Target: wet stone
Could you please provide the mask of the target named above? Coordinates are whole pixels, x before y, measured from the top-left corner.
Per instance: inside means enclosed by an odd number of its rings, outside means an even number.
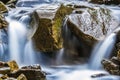
[[[102,73],[98,74],[95,74],[90,77],[94,78],[97,78],[105,76],[108,76],[108,74]]]

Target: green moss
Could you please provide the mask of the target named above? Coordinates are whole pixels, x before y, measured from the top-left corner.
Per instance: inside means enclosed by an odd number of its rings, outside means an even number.
[[[67,15],[71,13],[73,9],[71,7],[67,7],[67,6],[62,5],[58,8],[60,9],[57,9],[56,14],[55,13],[54,18],[50,19],[49,17],[46,17],[46,15],[44,15],[45,17],[42,18],[38,15],[40,14],[39,12],[35,12],[34,15],[35,19],[36,17],[35,23],[36,21],[38,25],[38,27],[33,37],[34,43],[36,48],[34,49],[38,49],[36,50],[46,52],[51,52],[56,51],[62,48],[63,46],[63,42],[61,34],[62,24],[63,24],[63,20],[65,17]],[[31,22],[31,24],[34,23],[34,22]]]
[[[53,31],[53,36],[55,40],[56,44],[57,45],[59,46],[57,47],[62,47],[62,43],[61,32],[61,27],[63,23],[63,18],[64,20],[65,16],[71,13],[72,13],[73,9],[73,8],[67,6],[61,5],[61,6],[57,12],[54,19],[52,20],[54,21],[53,26],[52,28],[54,32]],[[58,35],[59,35],[59,36],[58,37]]]

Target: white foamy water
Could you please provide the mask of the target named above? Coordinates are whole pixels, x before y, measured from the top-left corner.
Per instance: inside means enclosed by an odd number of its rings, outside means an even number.
[[[25,26],[22,24],[16,21],[10,21],[9,26],[9,46],[10,60],[16,60],[19,64],[23,61],[21,61],[22,56],[21,55],[23,52],[24,48],[24,44],[26,32]]]
[[[24,63],[27,64],[35,64],[36,59],[35,58],[35,54],[33,46],[32,40],[30,40],[26,43],[25,48],[23,56],[24,54]]]
[[[6,18],[9,23],[9,30],[8,28],[9,36],[9,52],[10,60],[14,60],[18,62],[17,63],[20,65],[25,64],[34,64],[35,62],[34,57],[35,57],[34,53],[35,55],[35,52],[33,48],[32,42],[31,38],[30,40],[26,40],[28,39],[27,36],[28,36],[27,33],[28,33],[29,21],[30,17],[27,15],[22,16],[19,20],[14,20],[9,17],[9,16]]]

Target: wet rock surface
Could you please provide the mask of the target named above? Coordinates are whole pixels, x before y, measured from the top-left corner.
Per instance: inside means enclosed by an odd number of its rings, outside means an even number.
[[[105,70],[109,72],[109,73],[113,75],[117,75],[120,76],[120,60],[118,56],[117,57],[113,57],[109,60],[106,60],[106,59],[102,61],[103,66]]]
[[[108,35],[118,27],[119,23],[117,19],[113,16],[111,11],[109,9],[98,6],[96,6],[98,7],[94,6],[90,7],[92,6],[78,5],[74,5],[74,9],[73,13],[68,16],[67,16],[66,20],[64,24],[66,24],[67,25],[63,25],[63,33],[64,43],[65,53],[66,55],[64,56],[68,56],[69,54],[69,57],[74,56],[75,58],[79,56],[86,57],[84,56],[88,57],[90,54],[91,50],[92,50],[94,45],[99,41],[104,39],[106,36],[107,35]],[[72,61],[72,58],[71,59]]]
[[[31,24],[35,24],[35,26],[33,25],[36,29],[36,30],[32,38],[33,38],[34,43],[36,48],[38,51],[49,52],[55,51],[60,49],[64,46],[61,44],[63,44],[61,32],[61,28],[63,20],[66,15],[71,13],[72,12],[72,8],[62,5],[46,5],[48,6],[44,6],[40,8],[36,9],[33,15],[34,21],[33,20]]]
[[[10,80],[8,79],[13,80],[45,80],[45,73],[41,71],[41,69],[40,65],[36,64],[38,65],[24,66],[20,68],[19,68],[18,64],[14,61],[10,61],[8,62],[0,62],[1,65],[0,66],[1,67],[0,70],[0,74],[2,74],[2,77],[1,75],[0,79],[5,80]]]
[[[108,9],[100,7],[94,7],[92,8],[86,8],[80,9],[81,13],[73,14],[72,14],[68,17],[67,24],[67,25],[73,33],[74,34],[81,40],[83,40],[83,41],[87,43],[85,44],[92,45],[96,42],[96,41],[104,39],[105,36],[109,34],[113,31],[114,31],[114,29],[118,27],[119,23],[118,23],[117,19],[114,18],[112,14],[111,16],[111,11]]]

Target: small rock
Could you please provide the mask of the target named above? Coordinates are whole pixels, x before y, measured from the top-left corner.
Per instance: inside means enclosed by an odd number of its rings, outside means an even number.
[[[117,65],[119,65],[120,63],[120,59],[119,61],[117,57],[112,57],[110,60]]]
[[[7,63],[0,61],[0,68],[7,67],[9,67]]]
[[[108,74],[102,73],[98,74],[95,74],[90,77],[95,78],[106,76],[108,76]]]
[[[0,74],[5,74],[3,75],[8,74],[11,72],[11,71],[9,67],[3,67],[5,68],[0,68]]]
[[[6,74],[1,77],[0,78],[3,79],[7,79],[8,77]]]
[[[28,69],[19,69],[19,70],[12,73],[8,74],[9,77],[12,77],[17,78],[20,74],[24,74],[28,80],[45,80],[45,75],[42,71],[38,70]]]
[[[12,72],[18,70],[19,68],[18,63],[17,65],[16,61],[12,60],[14,61],[10,61],[6,63],[9,65],[9,66]]]
[[[117,54],[117,57],[120,61],[120,49]]]
[[[17,80],[27,80],[26,76],[24,74],[20,74],[22,75],[18,76]]]
[[[26,66],[21,67],[21,69],[40,69],[41,71],[41,68],[39,64],[34,65]]]
[[[8,22],[7,22],[2,14],[0,14],[0,29],[5,28],[8,26]]]
[[[8,10],[4,3],[0,1],[0,13],[3,13],[8,11]]]
[[[113,62],[109,60],[103,60],[102,62],[104,69],[110,73],[111,74],[116,75],[120,75],[120,65],[118,65]]]

